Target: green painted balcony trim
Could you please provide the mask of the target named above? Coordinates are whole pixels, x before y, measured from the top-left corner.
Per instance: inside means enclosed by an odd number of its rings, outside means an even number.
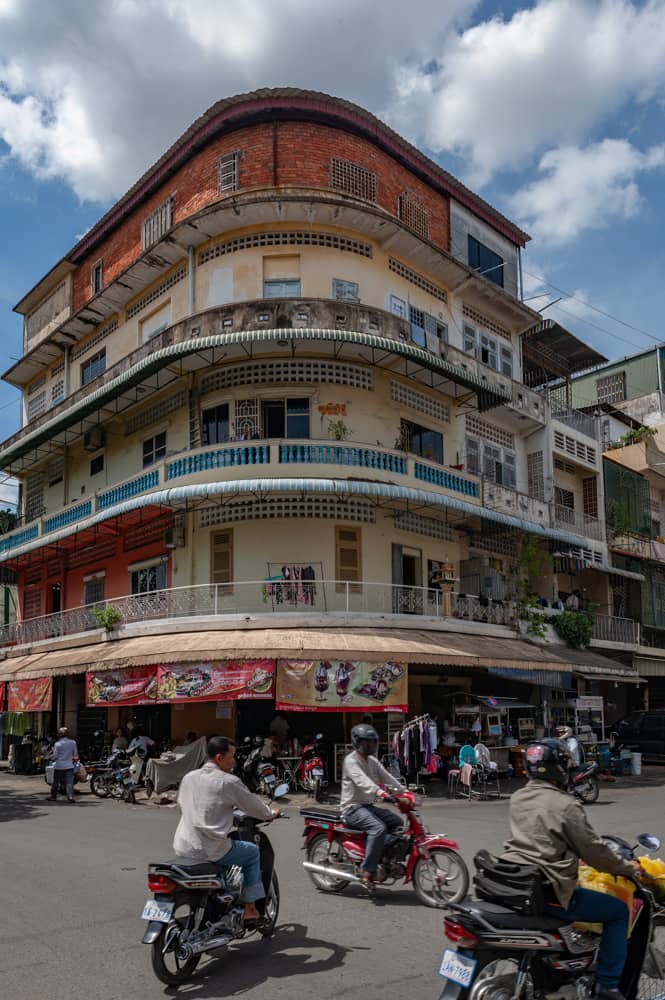
[[[112,488],[98,495],[97,500],[97,510],[102,511],[116,504],[153,488],[159,484],[159,470],[155,469]]]

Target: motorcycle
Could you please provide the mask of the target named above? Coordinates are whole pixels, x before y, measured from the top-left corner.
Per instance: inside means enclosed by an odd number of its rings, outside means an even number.
[[[420,903],[432,907],[443,907],[450,902],[457,902],[465,897],[469,886],[469,872],[455,842],[441,835],[431,835],[426,829],[416,808],[415,795],[406,791],[392,800],[407,820],[407,830],[386,845],[375,876],[377,884],[393,884],[403,877],[405,885],[411,882]],[[304,847],[308,858],[303,864],[315,886],[325,892],[340,892],[351,882],[361,882],[360,868],[365,852],[366,833],[347,827],[338,809],[309,806],[299,810],[304,819]]]
[[[279,785],[279,777],[272,761],[263,757],[263,749],[264,741],[262,737],[256,737],[252,740],[247,738],[236,751],[236,763],[234,772],[253,793],[267,796],[272,799],[276,797],[276,790]]]
[[[561,918],[546,916],[530,916],[496,903],[469,901],[448,904],[449,915],[444,920],[445,935],[457,950],[445,949],[439,972],[446,981],[439,1000],[526,1000],[535,996],[558,995],[567,987],[576,1000],[590,1000],[594,986],[593,971],[600,939],[597,934],[576,929],[574,923],[561,924]],[[665,994],[665,908],[646,875],[635,878],[634,924],[630,938],[628,955],[619,988],[626,1000],[644,1000]],[[644,833],[633,847],[616,836],[603,838],[625,859],[632,859],[638,845],[650,851],[660,848],[660,839]]]
[[[219,949],[256,932],[264,937],[272,936],[278,916],[280,896],[278,879],[274,866],[274,851],[267,835],[260,827],[263,822],[236,812],[236,827],[240,839],[256,843],[260,852],[262,878],[266,897],[255,904],[262,918],[254,929],[244,926],[244,905],[239,901],[242,885],[240,869],[236,866],[225,868],[213,863],[193,864],[177,861],[149,864],[148,887],[155,897],[147,900],[141,917],[149,922],[142,943],[151,945],[152,968],[158,979],[166,985],[179,985],[190,979],[204,953]]]
[[[300,786],[305,791],[312,795],[318,803],[322,800],[324,791],[328,784],[327,770],[324,753],[323,734],[316,734],[313,742],[304,746],[299,764],[296,772]]]
[[[115,750],[107,760],[91,768],[89,776],[90,791],[98,797],[103,798],[111,797],[121,799],[127,797],[127,790],[132,783],[130,767],[130,758],[125,750]]]
[[[570,770],[569,772],[567,792],[578,798],[585,804],[592,804],[596,802],[599,796],[600,787],[599,780],[597,776],[599,768],[598,764],[594,762]]]

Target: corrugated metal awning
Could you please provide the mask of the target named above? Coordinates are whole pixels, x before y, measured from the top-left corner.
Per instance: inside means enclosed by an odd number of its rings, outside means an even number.
[[[633,660],[636,670],[642,675],[646,677],[665,677],[665,658],[641,656],[634,656]]]
[[[535,672],[581,672],[582,666],[574,654],[583,653],[584,670],[593,676],[632,681],[638,680],[635,672],[597,654],[534,644],[522,639],[479,636],[437,631],[382,628],[277,628],[259,629],[254,627],[222,629],[187,633],[169,629],[164,622],[160,633],[128,638],[112,638],[89,644],[7,658],[0,665],[0,681],[82,673],[90,669],[117,669],[154,664],[230,659],[276,658],[293,659],[346,659],[379,662],[389,660],[446,667],[505,668]]]

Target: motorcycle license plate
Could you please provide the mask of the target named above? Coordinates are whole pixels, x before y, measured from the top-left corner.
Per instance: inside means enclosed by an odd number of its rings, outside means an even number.
[[[319,768],[312,768],[312,773],[314,777],[322,777],[323,775],[323,770]]]
[[[454,951],[451,949],[445,949],[439,971],[441,976],[463,987],[470,986],[477,963],[475,959],[470,958]]]
[[[153,899],[148,899],[141,914],[141,918],[145,920],[168,923],[172,916],[175,904],[174,901],[163,902]]]
[[[266,784],[270,785],[275,783],[277,779],[276,779],[275,775],[271,774],[264,777],[264,782],[265,780]]]

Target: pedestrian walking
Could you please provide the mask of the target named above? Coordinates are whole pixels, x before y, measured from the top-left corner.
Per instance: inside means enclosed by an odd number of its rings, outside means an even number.
[[[63,785],[68,803],[75,803],[73,791],[75,767],[78,767],[79,757],[76,742],[68,736],[68,730],[65,726],[58,729],[58,739],[52,750],[52,758],[54,762],[53,778],[50,796],[51,801],[56,801],[60,784]]]

